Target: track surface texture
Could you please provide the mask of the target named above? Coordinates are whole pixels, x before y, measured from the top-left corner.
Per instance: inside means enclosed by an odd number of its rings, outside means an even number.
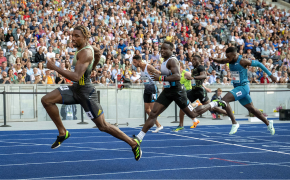
[[[125,143],[97,129],[70,129],[71,137],[58,148],[53,150],[49,147],[55,141],[58,134],[57,130],[9,131],[0,131],[0,179],[7,179],[123,179],[290,179],[290,124],[274,124],[277,133],[272,137],[264,124],[249,124],[241,125],[236,135],[228,136],[231,126],[225,125],[198,126],[194,130],[187,127],[183,131],[175,133],[171,131],[173,127],[166,127],[162,132],[155,134],[148,131],[141,145],[143,155],[139,162],[135,161],[130,147]],[[139,133],[140,128],[120,128],[129,136]]]

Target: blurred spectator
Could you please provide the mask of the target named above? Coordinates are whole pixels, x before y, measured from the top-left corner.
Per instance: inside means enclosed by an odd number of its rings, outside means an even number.
[[[44,84],[46,83],[42,80],[41,75],[37,74],[36,76],[35,74],[35,79],[33,84]]]
[[[212,84],[216,83],[216,77],[217,79],[216,72],[215,70],[212,70],[212,72],[209,78],[209,83]]]
[[[55,79],[51,76],[50,72],[52,72],[50,70],[46,70],[45,72],[45,76],[43,78],[43,82],[44,80],[45,84],[55,84]]]
[[[22,72],[19,72],[17,76],[18,77],[14,82],[14,84],[26,84],[25,79],[24,80]]]
[[[30,75],[27,74],[27,69],[25,68],[23,68],[22,73],[23,79],[24,79],[26,84],[31,84]]]
[[[13,49],[12,53],[9,57],[9,66],[13,66],[15,64],[16,60],[17,57],[20,57],[18,56],[17,55],[17,49]]]
[[[55,83],[58,84],[65,84],[66,83],[65,79],[62,75],[58,73],[58,75],[55,80]]]
[[[6,71],[2,71],[2,78],[0,80],[0,84],[12,84],[11,81],[12,80],[8,77],[7,76],[7,72]]]
[[[8,74],[7,72],[10,82],[10,84],[15,84],[13,83],[17,80],[17,76],[13,73],[13,69],[10,68],[8,71]]]
[[[4,57],[4,51],[2,50],[0,50],[0,64],[3,64],[1,63],[5,61],[6,63],[7,61],[6,57]]]
[[[133,70],[132,73],[132,75],[130,79],[131,79],[132,83],[140,83],[141,82],[140,79],[140,75],[137,75],[135,70]]]
[[[38,62],[45,63],[46,61],[45,56],[43,52],[43,50],[41,47],[39,50],[35,55],[35,63],[40,63]]]
[[[261,84],[266,84],[270,83],[266,73],[263,73],[263,76],[260,81]]]
[[[2,62],[1,70],[6,72],[7,73],[8,73],[9,67],[7,67],[7,61],[3,61],[5,62]]]

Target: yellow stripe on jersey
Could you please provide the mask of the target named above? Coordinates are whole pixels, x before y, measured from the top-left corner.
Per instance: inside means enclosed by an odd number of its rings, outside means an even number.
[[[84,74],[79,81],[79,85],[85,85],[84,78]]]

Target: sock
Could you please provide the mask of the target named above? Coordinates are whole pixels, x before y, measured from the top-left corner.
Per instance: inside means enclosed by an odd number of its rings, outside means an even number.
[[[146,133],[143,132],[143,131],[139,131],[141,132],[136,136],[140,141],[143,140],[144,137]]]
[[[194,122],[198,122],[198,121],[195,117],[193,121]]]
[[[213,108],[217,106],[218,106],[217,102],[211,102],[209,103],[211,107],[212,108]]]

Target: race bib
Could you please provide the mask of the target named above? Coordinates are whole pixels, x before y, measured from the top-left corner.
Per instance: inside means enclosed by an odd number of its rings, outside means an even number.
[[[162,84],[164,88],[170,88],[170,83],[167,81],[163,81]]]
[[[191,85],[194,86],[196,86],[196,82],[195,79],[192,79],[191,81]]]
[[[149,83],[149,78],[147,77],[141,77],[141,79],[144,85],[145,84],[149,84],[150,82]]]
[[[231,71],[232,83],[240,83],[240,76],[239,71]]]
[[[152,94],[152,100],[156,100],[157,98],[157,94]]]
[[[69,90],[69,87],[67,86],[62,86],[58,87],[63,91],[65,90]]]

